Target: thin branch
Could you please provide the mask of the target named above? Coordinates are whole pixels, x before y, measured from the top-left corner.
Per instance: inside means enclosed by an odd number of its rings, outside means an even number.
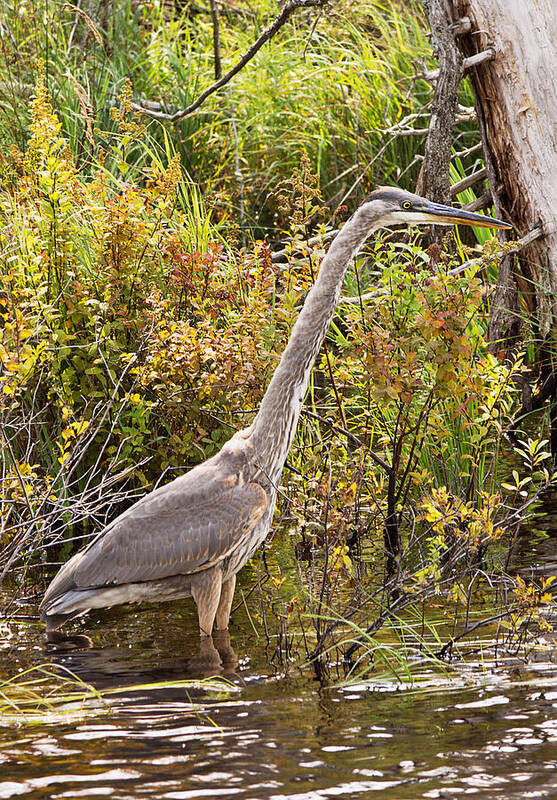
[[[495,58],[495,51],[490,48],[486,49],[486,50],[463,59],[462,64],[463,70],[468,70],[479,65],[480,64]],[[434,82],[439,78],[440,70],[429,71],[417,76],[418,77],[430,83]]]
[[[456,158],[464,158],[474,153],[482,151],[483,146],[481,142],[479,142],[469,147],[464,149],[460,151],[456,151],[453,155],[453,159]]]
[[[491,191],[487,190],[481,195],[473,201],[467,204],[464,209],[472,212],[476,212],[480,210],[483,210],[493,205],[493,196]]]
[[[354,434],[345,428],[339,426],[318,414],[303,408],[302,412],[303,416],[308,416],[317,420],[335,432],[340,433],[345,436],[359,447],[365,448],[371,459],[389,475],[392,473],[392,467],[383,459],[371,450],[367,444]]]
[[[447,274],[452,276],[457,275],[477,265],[486,265],[494,260],[512,252],[517,252],[538,238],[544,235],[544,230],[540,227],[536,227],[520,239],[515,242],[511,248],[508,248],[504,251],[501,250],[486,259],[481,257],[469,260],[460,265],[449,270]],[[341,296],[339,303],[346,304],[357,304],[388,294],[388,290],[384,289],[380,289],[365,293],[360,296]]]
[[[450,189],[450,195],[453,197],[469,188],[479,182],[487,178],[487,172],[486,168],[482,168],[472,173],[451,186]]]
[[[374,636],[388,619],[401,610],[410,602],[414,602],[416,597],[401,593],[394,600],[365,630],[346,650],[344,654],[345,661],[350,661],[357,650],[365,644],[366,639]],[[396,586],[392,587],[396,590]]]
[[[500,620],[509,616],[512,612],[511,608],[506,611],[478,621],[469,626],[459,634],[453,637],[432,655],[440,659],[444,657],[448,650],[452,648],[455,643],[480,627]]]
[[[156,119],[172,122],[176,122],[197,110],[209,96],[225,85],[252,59],[265,43],[273,37],[288,20],[294,11],[299,8],[324,7],[329,0],[289,0],[270,25],[265,29],[254,43],[231,69],[209,87],[192,103],[185,108],[171,114],[145,108],[140,104],[132,104],[134,109]]]
[[[403,127],[404,120],[395,125],[385,129],[377,129],[377,131],[383,134],[396,134],[403,137],[421,135],[425,135],[429,133],[430,128],[421,128]],[[476,113],[474,109],[463,108],[454,118],[454,125],[466,122],[474,121],[476,117]],[[430,116],[428,113],[427,115],[421,114],[419,115],[412,115],[416,117],[421,116]]]
[[[471,267],[482,264],[487,264],[496,259],[501,258],[511,253],[517,252],[535,240],[545,235],[543,227],[537,226],[515,242],[510,247],[506,247],[504,251],[500,250],[493,255],[486,259],[480,257],[473,259],[467,261],[449,272],[455,275],[467,270]]]

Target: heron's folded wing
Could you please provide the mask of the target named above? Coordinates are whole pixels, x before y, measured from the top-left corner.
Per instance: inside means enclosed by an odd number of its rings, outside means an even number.
[[[257,483],[229,486],[222,482],[219,492],[214,492],[215,484],[211,481],[210,491],[185,492],[177,481],[148,495],[118,518],[84,551],[78,554],[67,563],[50,586],[43,602],[44,606],[69,589],[123,584],[131,582],[155,580],[179,574],[189,574],[216,564],[232,552],[244,536],[249,534],[263,514],[268,502],[264,489]]]

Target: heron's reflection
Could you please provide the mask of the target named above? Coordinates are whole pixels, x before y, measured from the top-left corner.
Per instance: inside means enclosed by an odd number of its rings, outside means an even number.
[[[84,634],[70,634],[57,630],[47,632],[47,650],[56,652],[57,650],[89,648],[93,647],[93,642],[91,638]]]
[[[46,647],[51,658],[65,670],[69,670],[83,681],[92,684],[97,690],[120,688],[124,690],[131,685],[161,683],[192,678],[204,678],[222,675],[230,678],[234,676],[238,663],[238,658],[232,646],[229,631],[216,631],[212,637],[195,635],[184,638],[180,651],[188,655],[177,657],[176,653],[154,647],[152,642],[138,642],[133,645],[98,647],[89,637],[82,634],[64,634],[60,632],[49,640]]]
[[[198,654],[188,660],[188,669],[194,673],[202,674],[205,676],[234,672],[238,664],[238,659],[236,654],[232,647],[228,630],[217,631],[211,636],[202,636],[200,640]]]

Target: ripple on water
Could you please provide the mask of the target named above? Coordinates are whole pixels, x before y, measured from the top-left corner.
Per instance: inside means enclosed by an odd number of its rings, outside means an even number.
[[[328,800],[335,797],[411,800],[469,795],[479,798],[557,797],[557,666],[549,661],[526,665],[520,674],[505,665],[483,662],[439,675],[426,670],[412,683],[392,680],[366,681],[343,688],[321,689],[313,680],[270,674],[263,643],[251,636],[247,618],[240,626],[233,645],[240,656],[250,653],[230,678],[231,691],[187,690],[177,682],[188,676],[187,663],[196,642],[183,631],[196,628],[178,605],[126,616],[107,616],[101,645],[89,651],[53,654],[52,659],[100,689],[118,690],[101,709],[84,704],[90,716],[41,720],[23,728],[0,723],[0,797],[72,798],[109,796],[114,800],[146,799],[197,800],[237,797],[242,800]],[[23,637],[18,638],[19,651],[0,646],[0,670],[11,671],[44,662],[44,652],[22,647]],[[156,681],[167,681],[165,688],[154,688]],[[117,648],[121,640],[132,647]]]
[[[50,787],[59,784],[68,783],[77,784],[94,780],[97,781],[108,782],[128,780],[141,777],[141,773],[135,770],[127,769],[116,769],[93,775],[86,775],[78,773],[68,774],[57,774],[34,778],[19,782],[8,781],[4,782],[0,782],[0,797],[7,798],[28,793],[36,789]],[[95,792],[97,793],[107,787],[96,787]]]

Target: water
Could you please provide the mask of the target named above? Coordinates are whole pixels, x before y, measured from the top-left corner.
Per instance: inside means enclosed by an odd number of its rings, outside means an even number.
[[[100,611],[88,616],[86,627],[94,642],[90,649],[45,648],[40,624],[13,624],[0,631],[0,678],[46,662],[68,669],[100,690],[119,690],[116,694],[28,715],[27,725],[7,713],[0,722],[0,798],[164,798],[170,800],[237,798],[241,800],[321,800],[327,798],[385,798],[389,800],[470,796],[481,798],[557,798],[557,666],[550,636],[546,651],[533,651],[529,658],[491,658],[489,648],[475,661],[446,672],[425,667],[414,685],[391,676],[345,688],[322,688],[308,671],[293,669],[286,675],[270,666],[265,638],[256,636],[245,611],[236,611],[230,641],[238,660],[226,649],[225,689],[185,688],[178,681],[212,671],[210,654],[199,655],[193,606],[174,602],[165,606]],[[548,563],[554,561],[554,539],[544,530],[537,541]],[[169,681],[164,688],[134,686]]]

